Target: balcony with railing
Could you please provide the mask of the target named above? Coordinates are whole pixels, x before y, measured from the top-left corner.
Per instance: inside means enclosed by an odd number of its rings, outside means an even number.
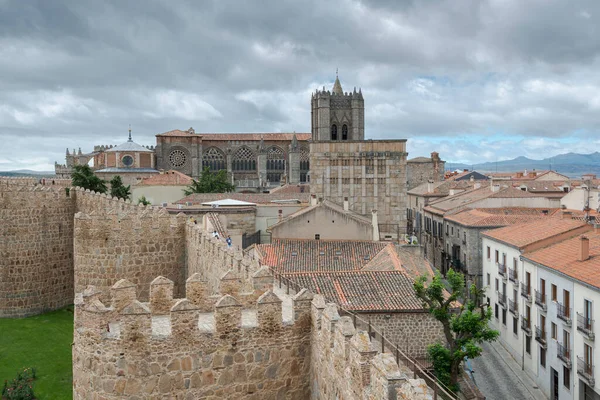
[[[526,300],[526,301],[530,303],[531,301],[531,286],[527,286],[522,281],[520,285],[521,294]]]
[[[591,363],[587,363],[585,360],[578,356],[577,359],[577,373],[587,381],[589,385],[593,387],[595,385],[594,372],[593,366]]]
[[[508,299],[508,306],[509,310],[513,315],[518,316],[518,302],[511,299]]]
[[[527,335],[531,335],[531,321],[523,316],[522,318],[521,316],[521,328]]]
[[[577,330],[581,332],[587,336],[589,340],[593,340],[595,339],[595,335],[593,331],[593,320],[579,313],[577,313]]]
[[[518,281],[518,270],[509,268],[508,271],[508,277],[510,281],[517,283]]]
[[[546,331],[541,327],[536,326],[535,329],[535,340],[538,341],[545,349],[547,346],[546,335]]]
[[[500,264],[499,262],[498,267],[498,274],[502,276],[504,280],[507,276],[505,275],[507,274],[506,265],[504,264]]]
[[[545,311],[547,310],[546,299],[546,295],[542,293],[541,293],[537,290],[535,290],[535,303],[539,306]]]
[[[571,352],[567,345],[564,345],[557,341],[557,357],[563,361],[566,365],[567,368],[571,368],[572,365],[571,360]]]
[[[506,295],[501,293],[498,293],[498,302],[504,307],[506,307]]]
[[[556,303],[557,305],[557,317],[562,320],[568,325],[570,326],[571,324],[571,319],[570,314],[571,316],[571,311],[569,307],[567,307],[560,303]]]

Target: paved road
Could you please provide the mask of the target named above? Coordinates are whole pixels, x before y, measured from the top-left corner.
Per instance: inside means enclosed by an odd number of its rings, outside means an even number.
[[[471,366],[474,372],[475,381],[481,392],[485,395],[487,400],[505,400],[507,399],[542,400],[547,399],[540,390],[536,388],[534,382],[527,377],[521,370],[521,367],[499,343],[484,343],[482,356],[471,361]]]

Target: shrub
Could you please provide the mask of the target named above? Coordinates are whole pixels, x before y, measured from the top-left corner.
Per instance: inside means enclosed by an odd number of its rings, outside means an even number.
[[[33,382],[36,377],[36,372],[35,368],[26,368],[16,374],[18,375],[11,381],[5,381],[1,394],[1,400],[34,400],[35,398],[33,387]]]

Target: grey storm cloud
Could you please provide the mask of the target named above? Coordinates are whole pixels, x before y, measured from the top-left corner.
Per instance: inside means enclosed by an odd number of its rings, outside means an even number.
[[[331,87],[337,67],[345,91],[362,86],[366,107],[366,136],[373,138],[408,138],[410,156],[424,155],[433,150],[449,150],[444,159],[471,162],[516,156],[513,146],[501,146],[508,137],[519,143],[524,155],[581,148],[571,139],[595,138],[600,129],[600,31],[600,1],[531,0],[363,1],[352,0],[192,1],[143,0],[115,1],[74,0],[70,1],[0,0],[0,170],[25,168],[50,170],[54,161],[63,162],[65,147],[89,151],[94,144],[118,144],[126,138],[127,125],[131,124],[136,142],[153,145],[156,133],[193,126],[197,132],[310,131],[310,95],[316,88]],[[567,139],[570,144],[556,145]]]

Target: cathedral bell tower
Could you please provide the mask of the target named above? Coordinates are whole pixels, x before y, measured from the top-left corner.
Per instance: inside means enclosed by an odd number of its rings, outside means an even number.
[[[313,141],[360,141],[364,140],[364,100],[360,88],[357,93],[356,86],[353,92],[349,93],[344,93],[336,71],[336,79],[331,91],[326,91],[324,86],[322,91],[317,89],[312,95],[311,102],[311,132]]]

